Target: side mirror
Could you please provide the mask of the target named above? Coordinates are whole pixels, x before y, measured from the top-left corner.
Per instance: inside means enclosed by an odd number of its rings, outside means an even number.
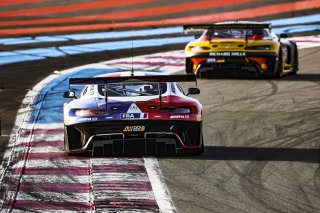
[[[63,98],[76,98],[75,92],[73,91],[67,91],[63,93]]]
[[[191,95],[195,95],[200,94],[200,90],[199,89],[195,87],[192,87],[188,89],[188,93],[187,96],[191,94]]]
[[[288,38],[288,34],[284,33],[282,33],[278,36],[281,38]]]

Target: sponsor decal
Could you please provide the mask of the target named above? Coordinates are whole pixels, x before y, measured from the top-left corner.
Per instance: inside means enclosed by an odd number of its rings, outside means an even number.
[[[82,118],[78,118],[78,121],[82,122],[85,121],[96,121],[99,119],[96,117],[84,117]]]
[[[226,57],[230,56],[241,57],[246,56],[246,53],[244,52],[210,52],[209,55],[212,56],[228,56]]]
[[[120,116],[121,119],[140,119],[141,117],[141,113],[121,113]]]
[[[145,131],[145,126],[126,126],[123,131],[124,132],[141,132]]]
[[[207,63],[215,63],[216,62],[216,58],[209,58],[205,61],[207,61]]]
[[[191,117],[188,115],[172,115],[171,114],[170,119],[188,119]]]
[[[207,61],[207,63],[224,63],[225,61],[225,59],[223,58],[209,58],[205,61]]]

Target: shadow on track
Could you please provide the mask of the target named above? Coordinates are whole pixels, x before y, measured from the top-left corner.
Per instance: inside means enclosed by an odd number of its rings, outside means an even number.
[[[302,74],[298,73],[295,75],[291,75],[285,76],[282,78],[277,80],[286,81],[305,81],[316,82],[320,82],[320,74],[306,73]]]
[[[293,161],[309,163],[320,163],[320,149],[314,149],[292,148],[270,148],[248,147],[228,147],[210,146],[206,146],[205,151],[203,155],[195,156],[182,156],[178,158],[205,160],[229,160],[258,161]]]
[[[305,81],[316,82],[320,82],[320,74],[310,73],[298,73],[294,75],[290,74],[289,74],[280,78],[278,78],[273,76],[269,76],[251,77],[244,77],[236,76],[232,77],[228,76],[220,77],[213,77],[203,78],[201,79],[208,80],[217,79],[221,81],[222,80],[246,80],[259,81],[257,80],[263,81],[267,80],[284,81]]]

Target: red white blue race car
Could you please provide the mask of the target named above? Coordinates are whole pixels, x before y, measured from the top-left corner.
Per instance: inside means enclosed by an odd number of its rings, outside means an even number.
[[[200,94],[200,89],[193,87],[188,89],[188,93],[186,96],[182,89],[176,82],[196,82],[196,75],[161,75],[149,72],[125,72],[106,74],[90,78],[73,78],[69,79],[69,85],[85,85],[79,98],[76,97],[75,92],[70,89],[64,93],[64,98],[73,98],[73,100],[64,104],[65,146],[65,153],[80,153],[91,152],[93,156],[104,155],[148,154],[150,155],[173,154],[202,154],[204,149],[202,134],[202,105],[195,99],[187,96],[190,94]]]

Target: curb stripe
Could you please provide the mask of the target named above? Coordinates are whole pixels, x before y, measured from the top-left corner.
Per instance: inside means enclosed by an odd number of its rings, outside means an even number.
[[[62,140],[49,141],[45,140],[40,140],[42,141],[33,141],[32,143],[28,142],[24,142],[19,146],[39,147],[63,147],[64,143],[64,141]]]
[[[90,31],[105,29],[110,28],[126,28],[160,26],[177,25],[201,23],[213,22],[222,21],[233,19],[243,19],[254,18],[271,15],[274,15],[282,13],[298,11],[310,9],[315,9],[320,7],[320,0],[313,0],[305,1],[307,0],[297,2],[280,4],[255,8],[229,12],[216,13],[212,15],[195,16],[178,18],[153,21],[127,22],[104,24],[78,25],[65,26],[53,27],[39,27],[8,29],[4,29],[0,30],[0,35],[20,35],[55,32],[56,33],[60,32],[81,31],[85,30]]]
[[[92,203],[88,202],[69,202],[71,201],[55,202],[36,200],[16,200],[16,201],[12,203],[8,203],[7,206],[9,206],[13,205],[14,210],[15,209],[26,210],[28,211],[33,210],[63,210],[82,211],[88,211],[93,210],[92,207]]]
[[[106,181],[102,182],[95,182],[94,185],[94,189],[97,190],[101,191],[106,190],[115,190],[134,191],[152,191],[152,188],[150,183],[149,182],[137,181]]]
[[[95,9],[108,8],[115,7],[126,6],[134,4],[145,3],[151,2],[154,0],[121,0],[123,1],[115,0],[98,0],[96,1],[91,1],[82,3],[74,4],[62,5],[58,6],[46,7],[28,9],[18,10],[14,10],[2,12],[0,12],[0,17],[6,18],[11,17],[21,17],[36,16],[40,16],[54,14],[59,14],[73,12],[90,10]]]
[[[21,154],[20,156],[20,160],[23,160],[27,155],[27,160],[57,160],[74,159],[83,159],[87,160],[90,158],[88,157],[78,156],[66,155],[62,150],[61,152],[45,153],[35,153]]]
[[[112,39],[116,37],[117,39],[124,38],[140,37],[153,36],[158,36],[165,35],[182,33],[183,31],[182,25],[176,27],[171,27],[152,29],[134,30],[110,32],[97,32],[93,33],[73,34],[66,35],[46,36],[27,37],[11,38],[0,38],[0,44],[7,45],[25,44],[36,43],[58,42],[65,41],[72,41],[70,40],[79,41],[99,39]]]
[[[92,167],[93,173],[102,173],[109,172],[107,173],[113,172],[130,173],[142,173],[146,172],[144,165],[133,165],[135,164],[129,165],[125,165],[126,164],[122,165],[93,165],[93,169]]]
[[[8,6],[22,4],[38,3],[42,2],[53,1],[51,0],[11,0],[9,1],[1,1],[0,3],[0,7],[4,6]]]
[[[46,175],[50,176],[55,175],[59,175],[64,176],[62,175],[75,176],[86,176],[90,174],[90,168],[78,167],[57,168],[45,168],[38,167],[34,168],[15,168],[11,170],[11,174],[16,175],[20,175],[22,169],[22,174],[25,175]]]
[[[234,0],[214,1],[210,0],[201,1],[181,4],[151,8],[141,9],[130,11],[125,11],[92,15],[71,17],[67,18],[52,18],[31,20],[11,21],[4,21],[0,22],[0,26],[9,26],[32,25],[47,24],[78,23],[92,21],[100,21],[113,20],[111,21],[120,20],[134,18],[148,17],[152,17],[158,15],[172,14],[180,12],[192,11],[205,9],[216,8],[225,6],[236,5],[254,1],[252,0],[238,0],[235,2]]]
[[[117,172],[113,172],[111,173],[93,173],[92,176],[94,180],[100,181],[104,180],[111,181],[124,181],[122,180],[129,181],[139,181],[148,182],[150,181],[148,175],[145,173],[127,173]]]
[[[95,201],[95,205],[96,211],[99,211],[99,208],[116,209],[129,209],[134,210],[132,209],[143,210],[154,210],[152,211],[158,210],[159,212],[157,204],[155,200],[141,199],[142,200],[124,199],[107,199],[105,200],[101,200]]]
[[[105,42],[94,43],[77,45],[75,46],[62,46],[57,49],[53,47],[45,48],[38,48],[23,50],[16,50],[12,52],[8,51],[4,52],[0,52],[0,65],[16,62],[20,62],[28,60],[35,60],[44,59],[50,57],[59,57],[67,55],[74,55],[86,53],[97,52],[102,51],[113,50],[130,49],[133,41],[134,43],[134,48],[149,47],[155,47],[168,45],[175,44],[183,44],[190,41],[194,38],[190,36],[183,37],[176,37],[160,38],[137,40],[131,41]],[[22,57],[28,57],[26,58],[20,58]]]
[[[64,129],[34,129],[32,130],[26,130],[23,135],[23,136],[32,135],[39,135],[43,134],[47,135],[56,134],[64,134]]]
[[[35,184],[34,182],[25,182],[20,184],[19,191],[32,192],[52,192],[71,193],[83,193],[88,192],[91,190],[91,186],[89,183],[85,184],[77,183],[39,183]]]

